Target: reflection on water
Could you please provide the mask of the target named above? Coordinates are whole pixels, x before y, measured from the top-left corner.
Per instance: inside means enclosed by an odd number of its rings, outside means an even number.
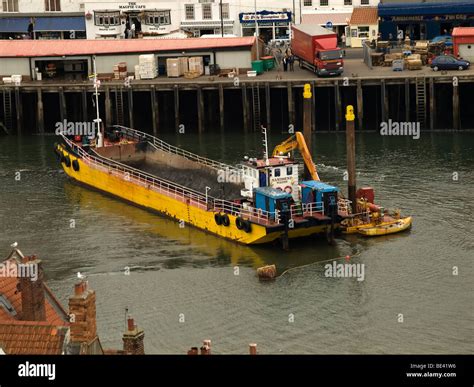
[[[473,297],[472,267],[474,195],[474,135],[469,133],[445,134],[425,134],[417,141],[405,138],[391,138],[366,133],[357,135],[358,184],[374,185],[377,201],[415,217],[411,232],[382,238],[363,239],[353,236],[337,240],[336,246],[328,246],[325,240],[311,239],[291,244],[289,253],[275,247],[248,247],[224,240],[191,227],[179,228],[176,222],[71,182],[60,169],[52,152],[53,137],[0,137],[0,253],[6,255],[12,242],[17,240],[24,253],[36,253],[44,259],[48,282],[65,305],[78,271],[85,273],[97,294],[98,325],[102,343],[107,347],[120,347],[124,321],[124,311],[127,307],[145,332],[146,352],[151,353],[182,353],[205,338],[212,338],[215,352],[244,353],[249,342],[258,342],[261,353],[472,353]],[[257,156],[261,145],[260,135],[227,134],[224,140],[219,134],[177,136],[168,134],[164,139],[205,156],[231,163],[240,161],[243,155]],[[344,188],[345,143],[343,134],[316,134],[313,143],[313,153],[323,180]],[[350,254],[352,263],[365,263],[365,280],[325,278],[324,265],[333,261],[341,262]],[[255,267],[275,263],[280,274],[276,281],[259,282],[255,274]],[[284,139],[284,135],[272,133],[270,142],[273,146]],[[177,316],[183,312],[187,322],[179,323]],[[459,276],[452,276],[453,265],[459,267]],[[404,314],[404,324],[397,323],[398,313]],[[126,267],[132,269],[129,277],[123,273]],[[290,314],[294,315],[294,323],[287,320]]]

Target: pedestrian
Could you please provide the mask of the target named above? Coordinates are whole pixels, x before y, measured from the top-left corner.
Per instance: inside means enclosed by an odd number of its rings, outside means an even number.
[[[293,54],[291,54],[288,57],[289,68],[293,73],[294,69],[294,63],[295,59]]]
[[[131,37],[134,38],[135,38],[136,26],[134,22],[132,22],[131,29]]]
[[[288,56],[285,52],[285,55],[283,59],[283,66],[284,72],[287,72],[288,70]]]
[[[346,48],[346,37],[344,33],[343,33],[341,37],[342,48]]]

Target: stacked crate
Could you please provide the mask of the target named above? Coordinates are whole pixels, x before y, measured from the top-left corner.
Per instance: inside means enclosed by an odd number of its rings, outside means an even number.
[[[121,62],[113,66],[114,79],[118,80],[119,79],[125,79],[127,76],[128,75],[127,70],[127,65],[125,62]]]
[[[190,58],[189,59],[189,71],[195,73],[199,74],[199,76],[203,75],[204,73],[204,69],[203,58],[201,57],[192,57]]]
[[[156,56],[153,54],[147,54],[145,55],[140,55],[139,60],[140,72],[139,70],[140,79],[155,79],[158,75],[158,66]]]
[[[179,77],[183,75],[182,69],[182,65],[180,64],[180,60],[177,58],[168,58],[166,62],[167,68],[167,76],[170,77]]]

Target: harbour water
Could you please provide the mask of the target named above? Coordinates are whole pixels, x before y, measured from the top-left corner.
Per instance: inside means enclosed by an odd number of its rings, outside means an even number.
[[[24,254],[38,254],[43,260],[48,284],[65,306],[79,272],[86,275],[92,288],[97,291],[97,319],[100,338],[104,347],[121,347],[126,308],[144,330],[146,353],[185,353],[190,346],[199,346],[203,339],[212,339],[214,353],[246,353],[248,343],[256,342],[260,353],[310,354],[349,353],[473,353],[474,289],[473,279],[474,223],[474,133],[459,133],[423,133],[418,141],[407,137],[383,137],[373,133],[357,133],[357,157],[358,185],[371,184],[375,189],[377,202],[389,208],[398,208],[415,218],[412,231],[378,239],[342,238],[330,247],[325,240],[292,241],[288,253],[277,247],[248,247],[229,242],[188,227],[182,228],[175,222],[76,184],[66,178],[52,152],[54,136],[0,137],[0,256],[7,256],[12,242],[17,241]],[[261,149],[260,134],[215,133],[164,136],[164,140],[210,158],[231,163],[239,162],[243,155],[257,156]],[[345,188],[345,133],[317,133],[313,140],[313,154],[322,180]],[[348,254],[352,263],[365,264],[365,279],[325,277],[325,264],[344,263]],[[274,282],[260,282],[256,277],[256,267],[276,263],[280,275]],[[269,142],[274,146],[288,136],[272,132]]]

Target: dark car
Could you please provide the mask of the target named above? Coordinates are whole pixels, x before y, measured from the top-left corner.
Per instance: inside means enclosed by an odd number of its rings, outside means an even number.
[[[434,58],[431,64],[431,68],[435,71],[442,70],[464,70],[470,68],[470,62],[460,59],[456,59],[455,57],[447,55],[442,55]]]

